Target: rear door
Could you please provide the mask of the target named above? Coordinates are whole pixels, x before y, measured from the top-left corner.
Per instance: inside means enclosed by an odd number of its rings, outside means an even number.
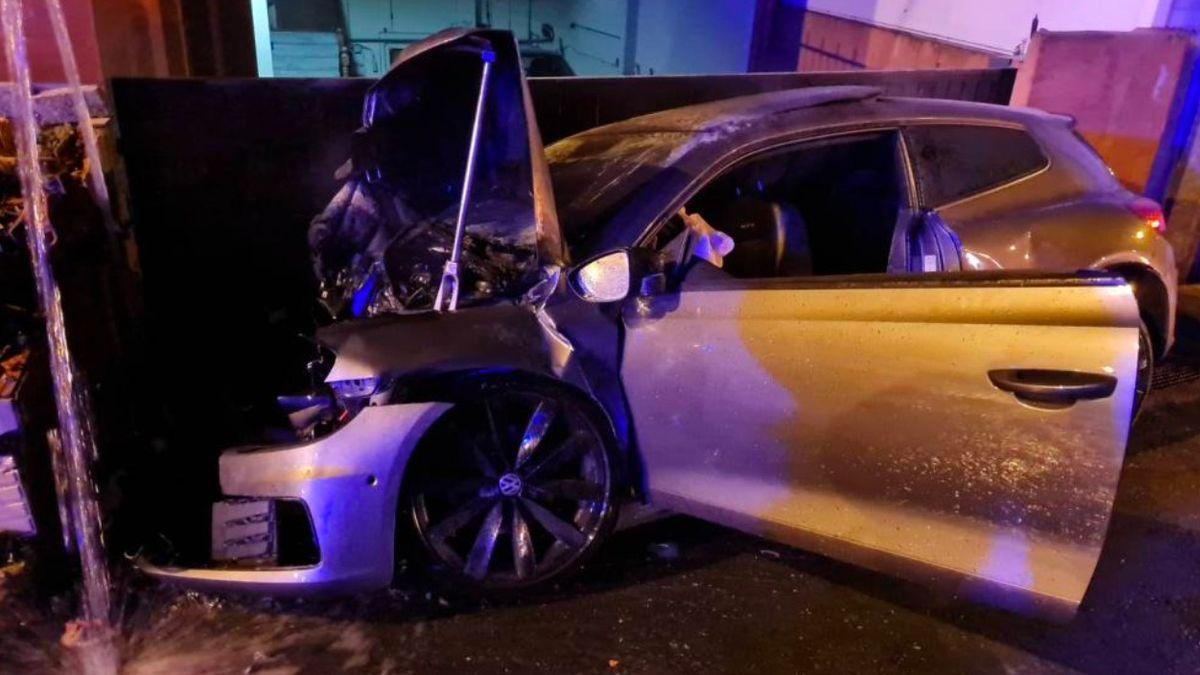
[[[1139,318],[1130,289],[1117,279],[940,275],[736,279],[701,263],[674,294],[636,300],[625,309],[626,337],[622,374],[643,457],[650,496],[660,505],[918,581],[948,585],[956,593],[1019,609],[1070,613],[1081,600],[1097,562],[1111,512],[1129,427]]]

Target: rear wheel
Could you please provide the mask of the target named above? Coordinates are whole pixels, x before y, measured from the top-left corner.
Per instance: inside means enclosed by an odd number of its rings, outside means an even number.
[[[612,529],[616,514],[616,460],[605,419],[586,398],[553,385],[505,383],[492,384],[458,402],[431,430],[406,472],[407,496],[417,540],[432,573],[459,588],[493,595],[524,590],[561,578],[583,562]]]
[[[1154,345],[1153,338],[1144,319],[1140,324],[1139,333],[1133,416],[1135,420],[1141,410],[1145,398],[1151,389],[1155,362]]]

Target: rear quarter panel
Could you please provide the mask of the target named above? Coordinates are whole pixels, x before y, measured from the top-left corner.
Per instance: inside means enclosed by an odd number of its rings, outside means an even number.
[[[945,209],[941,214],[960,236],[964,250],[964,267],[971,269],[1031,269],[1066,272],[1090,268],[1100,269],[1128,263],[1138,263],[1154,269],[1165,282],[1174,282],[1175,273],[1173,253],[1168,242],[1153,229],[1147,227],[1121,204],[1126,195],[1115,193],[1103,195],[1091,194],[1060,202],[1006,208],[1005,203],[993,207],[964,203]],[[1019,190],[1021,185],[1014,185],[1010,190]]]
[[[1052,272],[1069,272],[1081,269],[1112,269],[1127,265],[1140,265],[1153,271],[1167,291],[1168,308],[1150,310],[1160,315],[1168,342],[1172,334],[1177,274],[1173,251],[1168,241],[1129,211],[1127,204],[1137,196],[1124,189],[1096,156],[1061,123],[1045,122],[1028,127],[1050,159],[1049,167],[1001,187],[939,208],[939,212],[960,237],[964,251],[963,267],[970,270],[1007,269],[1031,269]]]

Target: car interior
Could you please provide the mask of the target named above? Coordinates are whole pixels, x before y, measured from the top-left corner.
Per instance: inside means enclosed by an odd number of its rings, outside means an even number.
[[[852,135],[811,142],[750,160],[714,180],[684,207],[689,213],[699,213],[711,226],[733,238],[734,250],[724,258],[724,271],[737,278],[784,277],[887,273],[896,229],[903,204],[894,132]],[[677,216],[658,239],[665,244],[684,228]]]

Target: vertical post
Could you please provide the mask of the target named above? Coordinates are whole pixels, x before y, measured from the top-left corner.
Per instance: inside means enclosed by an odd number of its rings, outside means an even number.
[[[637,74],[637,49],[638,33],[639,11],[640,7],[639,0],[627,0],[627,5],[625,29],[625,40],[623,58],[623,75],[632,75]]]
[[[100,514],[90,473],[96,454],[86,390],[76,381],[74,366],[67,339],[61,296],[49,259],[50,220],[42,173],[38,161],[38,127],[33,108],[32,85],[27,52],[21,0],[0,0],[0,22],[3,26],[5,55],[15,84],[13,99],[13,132],[17,150],[18,169],[25,212],[26,234],[38,296],[45,319],[53,391],[68,474],[75,539],[79,550],[84,581],[82,611],[88,625],[103,634],[110,630],[111,610],[109,577],[103,549]],[[116,673],[116,652],[106,648],[98,667],[104,672]],[[64,63],[64,68],[75,68],[75,63]]]
[[[274,77],[273,58],[270,31],[269,11],[267,0],[250,0],[257,69],[258,77]]]
[[[456,311],[459,294],[458,266],[460,262],[466,215],[469,204],[485,106],[485,102],[492,66],[495,60],[495,52],[485,49],[482,53],[483,66],[480,86],[468,149],[468,154],[457,216],[453,243],[449,258],[445,264],[437,295],[434,304],[434,311]]]

